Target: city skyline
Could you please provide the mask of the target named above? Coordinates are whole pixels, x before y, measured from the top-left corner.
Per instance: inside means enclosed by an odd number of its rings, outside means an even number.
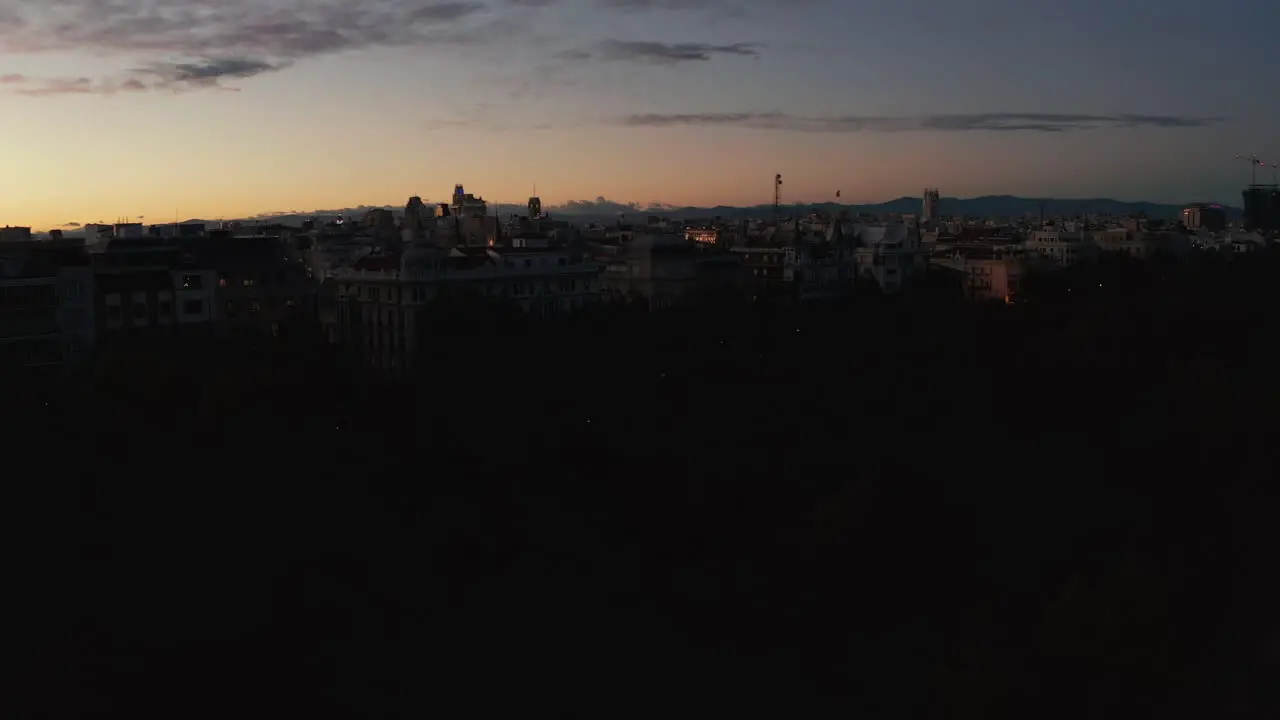
[[[137,9],[80,0],[52,0],[38,5],[0,0],[0,90],[10,111],[0,119],[0,142],[11,168],[0,184],[0,222],[44,228],[130,216],[149,220],[254,216],[278,208],[400,204],[411,194],[440,198],[458,181],[489,198],[524,198],[536,182],[548,207],[588,198],[682,206],[755,205],[771,202],[773,173],[785,175],[784,202],[831,201],[837,189],[848,203],[881,202],[937,186],[948,196],[1100,197],[1170,203],[1213,201],[1235,205],[1251,174],[1236,152],[1280,161],[1280,144],[1267,147],[1280,102],[1258,91],[1278,54],[1266,37],[1280,9],[1231,0],[1217,6],[1237,29],[1230,39],[1211,38],[1197,25],[1155,26],[1151,18],[1192,16],[1190,0],[1046,8],[995,0],[975,0],[962,7],[926,0],[865,7],[825,0],[798,3],[648,0],[330,1],[220,2],[165,0]]]

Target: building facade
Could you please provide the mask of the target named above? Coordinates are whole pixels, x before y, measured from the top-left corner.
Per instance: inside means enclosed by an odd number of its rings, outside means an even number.
[[[23,241],[0,243],[0,368],[71,368],[90,355],[95,341],[93,298],[94,277],[82,242],[74,239],[42,242]]]
[[[446,294],[504,304],[535,317],[548,318],[570,313],[600,301],[599,266],[582,256],[560,248],[456,248],[418,247],[404,251],[368,256],[335,274],[334,338],[360,358],[367,367],[393,374],[408,372],[416,365],[425,336],[421,311]]]

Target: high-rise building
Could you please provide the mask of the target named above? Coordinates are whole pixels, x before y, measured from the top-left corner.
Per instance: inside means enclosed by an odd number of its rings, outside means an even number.
[[[1244,209],[1244,227],[1248,230],[1266,233],[1280,231],[1280,188],[1273,186],[1255,185],[1243,191]]]
[[[938,212],[940,196],[938,189],[926,189],[923,196],[921,216],[921,224],[936,222],[939,218]]]
[[[1219,204],[1195,204],[1182,209],[1182,220],[1185,227],[1189,230],[1196,230],[1203,229],[1213,232],[1217,232],[1225,229],[1227,222],[1226,212]]]
[[[456,217],[483,217],[487,215],[487,204],[484,200],[464,191],[463,185],[457,184],[452,197],[451,206],[452,215]]]

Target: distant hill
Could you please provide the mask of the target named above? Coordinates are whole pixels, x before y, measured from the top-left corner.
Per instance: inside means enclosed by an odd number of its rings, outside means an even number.
[[[1035,216],[1043,212],[1047,216],[1110,215],[1128,215],[1142,213],[1151,218],[1174,219],[1179,217],[1184,205],[1120,201],[1106,198],[1084,199],[1025,198],[1012,196],[984,196],[973,198],[940,198],[939,211],[944,216],[1008,217]],[[576,217],[607,218],[614,219],[621,213],[632,215],[659,215],[676,219],[723,217],[761,217],[773,215],[773,205],[761,205],[746,207],[720,206],[706,208],[692,207],[675,208],[661,207],[646,209],[635,207],[618,209],[614,203],[598,203],[607,206],[593,212],[592,203],[575,203],[568,207],[551,208],[550,213]],[[902,197],[888,202],[873,204],[840,204],[831,202],[787,205],[782,209],[785,214],[814,209],[826,212],[842,210],[851,213],[881,214],[886,213],[919,213],[922,199],[914,197]],[[1229,217],[1236,218],[1243,212],[1239,208],[1226,207]]]
[[[1036,216],[1043,212],[1046,216],[1115,215],[1145,214],[1148,218],[1177,219],[1184,205],[1143,202],[1128,202],[1105,198],[1085,199],[1027,198],[1000,195],[971,198],[943,197],[938,204],[943,216],[1006,217]],[[773,212],[773,205],[696,207],[678,207],[662,205],[623,204],[599,198],[594,201],[576,201],[546,209],[551,216],[569,219],[582,223],[591,222],[612,223],[622,214],[635,218],[654,215],[680,220],[722,218],[769,217]],[[790,214],[815,210],[830,213],[842,210],[853,214],[919,213],[922,199],[915,197],[902,197],[887,202],[875,204],[803,203],[785,205],[782,212]],[[375,206],[362,206],[351,208],[320,210],[312,212],[265,213],[245,220],[298,227],[307,219],[344,216],[358,219]],[[504,215],[522,210],[521,205],[504,203],[498,207]],[[1240,219],[1243,210],[1224,206],[1230,220]],[[192,219],[187,222],[216,226],[221,221]],[[380,206],[399,215],[404,210],[393,206]],[[80,236],[81,230],[69,230],[67,236]]]
[[[1185,205],[1122,201],[1106,198],[1082,199],[1027,198],[1000,195],[971,198],[940,198],[940,212],[945,216],[1009,217],[1034,216],[1043,211],[1046,216],[1108,215],[1127,215],[1142,213],[1151,218],[1176,219]],[[767,217],[772,215],[773,205],[697,207],[651,206],[618,203],[601,198],[594,201],[577,201],[546,209],[552,217],[568,218],[581,222],[614,222],[621,214],[636,218],[653,215],[682,220],[721,217]],[[919,213],[922,199],[915,197],[902,197],[887,202],[875,204],[804,203],[784,205],[783,213],[818,211],[877,214],[888,213]],[[326,210],[312,213],[265,214],[250,219],[254,221],[298,226],[307,218],[345,216],[358,218],[372,208],[364,207]],[[523,210],[521,206],[512,203],[500,205],[502,214]],[[1234,219],[1242,213],[1240,209],[1227,207],[1228,216]],[[385,207],[399,214],[402,208]]]

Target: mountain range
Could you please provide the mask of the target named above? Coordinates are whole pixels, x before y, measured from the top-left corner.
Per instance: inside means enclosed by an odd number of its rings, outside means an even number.
[[[970,198],[940,198],[939,211],[943,216],[1008,217],[1034,216],[1042,213],[1048,217],[1092,215],[1132,215],[1141,213],[1150,218],[1177,219],[1185,205],[1123,201],[1106,198],[1081,199],[1028,198],[1001,195]],[[621,203],[599,198],[593,201],[573,201],[563,205],[545,208],[552,217],[563,217],[581,221],[615,220],[621,215],[657,215],[678,220],[747,217],[770,217],[773,212],[773,205],[696,207],[659,204]],[[830,202],[786,205],[780,209],[784,213],[815,210],[829,213],[843,210],[851,214],[920,213],[922,200],[915,197],[901,197],[887,202],[872,204],[845,204]],[[357,217],[373,208],[366,206],[339,210],[319,211],[310,214],[296,213],[262,215],[253,220],[296,225],[308,217],[344,215]],[[523,210],[523,205],[503,204],[495,208],[504,214]],[[1239,208],[1223,207],[1232,219],[1243,213]],[[402,208],[386,206],[395,212]]]
[[[944,197],[939,200],[939,211],[943,216],[1008,217],[1036,216],[1042,213],[1047,217],[1072,217],[1088,215],[1128,216],[1141,213],[1150,218],[1179,219],[1183,205],[1146,202],[1130,202],[1105,198],[1087,199],[1028,198],[999,195],[969,198]],[[613,222],[620,216],[638,216],[657,215],[677,220],[756,217],[770,217],[773,213],[773,205],[696,207],[682,207],[662,204],[620,203],[597,197],[595,201],[583,200],[546,208],[549,215],[581,222]],[[915,197],[903,197],[877,204],[843,204],[831,202],[804,204],[787,204],[780,209],[785,214],[814,211],[833,213],[842,210],[851,214],[920,213],[922,200]],[[244,220],[298,226],[308,218],[345,216],[356,218],[373,209],[386,209],[401,213],[403,208],[392,206],[360,206],[349,208],[303,212],[296,211],[261,214]],[[504,203],[489,208],[505,214],[522,210],[522,204]],[[1238,208],[1223,206],[1230,220],[1238,219],[1243,211]],[[216,225],[219,221],[192,219],[186,222]]]

